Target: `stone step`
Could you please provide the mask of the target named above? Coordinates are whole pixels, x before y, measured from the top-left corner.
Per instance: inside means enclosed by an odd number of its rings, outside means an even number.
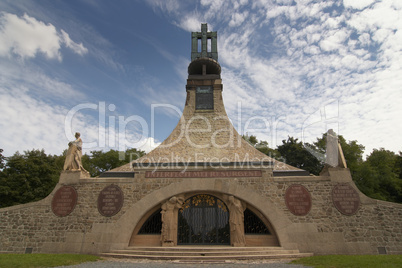
[[[110,252],[113,253],[122,254],[145,255],[171,256],[220,256],[243,255],[254,255],[285,254],[297,254],[300,252],[297,250],[256,250],[250,251],[244,250],[216,251],[204,251],[200,250],[188,251],[158,251],[136,250],[121,250],[117,251]]]
[[[285,250],[281,247],[276,246],[268,247],[242,247],[222,246],[177,246],[173,247],[127,247],[126,251],[127,250],[131,250],[150,251],[164,252],[163,251],[173,252],[172,251],[188,252],[201,251],[205,252],[214,251],[212,252],[221,251],[229,252],[232,251],[259,251],[263,250],[264,251],[269,250],[276,251],[281,250]]]
[[[298,258],[314,255],[309,253],[301,253],[297,250],[288,250],[281,247],[241,247],[219,246],[210,246],[206,247],[202,246],[178,246],[176,247],[130,247],[124,250],[117,250],[107,253],[100,254],[105,257],[122,258],[151,259],[149,260],[173,260],[183,262],[200,262],[204,263],[223,262],[229,260],[271,259]]]
[[[201,262],[199,261],[210,262],[216,261],[235,260],[239,260],[262,259],[279,259],[298,258],[311,256],[314,254],[308,253],[282,254],[271,254],[253,255],[243,254],[239,255],[219,256],[175,256],[167,255],[169,256],[155,255],[138,255],[134,254],[112,253],[104,253],[100,255],[104,257],[121,258],[146,259],[153,260],[171,260],[188,261],[195,262],[193,261]]]

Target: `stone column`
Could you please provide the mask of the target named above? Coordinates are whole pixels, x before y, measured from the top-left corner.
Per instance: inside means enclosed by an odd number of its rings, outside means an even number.
[[[178,210],[182,207],[184,200],[182,197],[178,197],[174,196],[169,199],[169,200],[162,204],[161,211],[162,226],[161,235],[161,242],[162,246],[173,246],[177,245],[177,229],[178,221],[177,223],[178,215]]]

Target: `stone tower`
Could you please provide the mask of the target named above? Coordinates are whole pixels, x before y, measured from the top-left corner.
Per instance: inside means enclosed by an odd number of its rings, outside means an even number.
[[[221,67],[218,61],[217,40],[217,32],[208,32],[207,24],[201,24],[201,32],[192,32],[192,41],[191,62],[188,67],[188,77],[186,87],[187,95],[183,112],[178,124],[166,140],[158,147],[143,157],[131,163],[111,171],[136,171],[143,167],[176,168],[213,168],[222,167],[226,168],[258,167],[264,166],[279,171],[297,172],[302,175],[307,172],[274,160],[257,150],[241,137],[231,123],[226,113],[222,96],[223,87],[221,76]]]

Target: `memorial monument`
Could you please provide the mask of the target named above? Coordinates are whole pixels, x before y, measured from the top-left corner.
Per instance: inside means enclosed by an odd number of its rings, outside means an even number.
[[[187,94],[182,116],[174,130],[162,144],[146,155],[128,164],[102,174],[97,178],[89,178],[83,170],[80,160],[80,137],[70,145],[69,156],[56,188],[47,198],[37,202],[0,209],[0,252],[39,252],[112,254],[123,257],[135,248],[158,248],[173,250],[195,246],[219,246],[225,249],[238,248],[236,252],[263,249],[267,257],[269,250],[277,249],[278,255],[285,252],[323,254],[402,254],[402,205],[371,199],[360,192],[354,184],[335,135],[328,133],[327,163],[319,177],[271,158],[260,152],[246,142],[237,132],[231,123],[225,111],[222,95],[221,67],[218,61],[217,32],[208,32],[207,24],[201,24],[201,32],[191,33],[191,61],[188,67],[188,77],[185,89]]]

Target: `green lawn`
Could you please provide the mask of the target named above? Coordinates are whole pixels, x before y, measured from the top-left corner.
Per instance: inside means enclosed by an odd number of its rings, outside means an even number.
[[[392,267],[398,268],[402,267],[402,255],[328,255],[324,256],[316,256],[303,258],[290,262],[293,264],[300,264],[314,267],[319,268],[359,268],[394,268]]]
[[[13,268],[19,268],[48,267],[53,267],[67,265],[74,265],[79,264],[85,262],[91,262],[96,261],[100,259],[100,257],[89,255],[67,254],[0,254],[0,267]]]

